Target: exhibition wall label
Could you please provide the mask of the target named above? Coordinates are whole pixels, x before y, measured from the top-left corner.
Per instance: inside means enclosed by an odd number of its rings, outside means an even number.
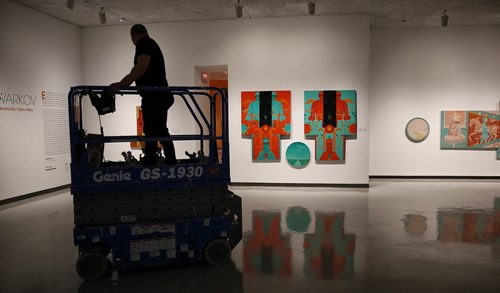
[[[36,106],[40,102],[39,96],[31,94],[19,92],[11,92],[0,90],[0,111],[5,112],[33,112]]]

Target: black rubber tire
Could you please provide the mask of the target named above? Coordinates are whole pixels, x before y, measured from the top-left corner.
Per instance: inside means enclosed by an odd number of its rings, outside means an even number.
[[[95,280],[99,279],[104,276],[109,271],[110,263],[106,256],[101,253],[95,252],[90,252],[85,254],[80,255],[76,263],[76,269],[78,274],[82,279],[87,280]]]
[[[213,240],[207,244],[204,250],[204,257],[205,261],[211,265],[216,265],[214,266],[222,265],[228,262],[231,258],[231,248],[226,240],[222,239]]]
[[[99,243],[90,251],[95,252],[97,252],[103,254],[105,256],[109,255],[109,254],[111,251],[112,250],[110,246],[105,243]]]

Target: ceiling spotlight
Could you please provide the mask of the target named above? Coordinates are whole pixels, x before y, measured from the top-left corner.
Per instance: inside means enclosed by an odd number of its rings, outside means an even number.
[[[307,5],[308,7],[309,16],[310,15],[314,15],[315,13],[315,2],[311,1],[309,1]]]
[[[101,25],[102,24],[106,23],[106,13],[103,7],[101,7],[99,13],[99,17]]]
[[[441,25],[442,27],[446,27],[448,24],[449,17],[446,13],[446,9],[444,9],[443,14],[441,16]]]
[[[124,16],[123,18],[122,16],[120,19],[120,22],[124,22],[125,20]]]
[[[68,9],[73,10],[74,8],[74,2],[76,1],[72,0],[67,0],[66,3],[67,8],[70,8]]]
[[[241,3],[240,4],[240,0],[238,0],[238,1],[235,7],[236,16],[237,18],[241,18],[243,14],[243,7]]]

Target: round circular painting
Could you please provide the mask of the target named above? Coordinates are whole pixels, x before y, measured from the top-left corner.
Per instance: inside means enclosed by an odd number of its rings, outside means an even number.
[[[294,168],[299,169],[303,168],[308,165],[308,164],[310,160],[310,151],[307,145],[301,142],[295,142],[290,145],[289,146],[286,151],[286,157],[289,164]]]
[[[428,122],[424,119],[419,117],[411,119],[408,123],[407,123],[405,132],[408,139],[414,143],[418,143],[423,141],[428,137],[430,129]]]

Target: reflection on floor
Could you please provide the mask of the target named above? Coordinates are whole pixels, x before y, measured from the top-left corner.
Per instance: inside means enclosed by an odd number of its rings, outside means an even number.
[[[218,267],[203,265],[154,268],[114,273],[96,282],[81,282],[74,269],[77,251],[72,242],[73,205],[69,191],[56,192],[18,203],[0,206],[0,292],[239,292],[423,292],[500,292],[500,181],[400,181],[378,180],[371,182],[371,189],[236,187],[230,189],[243,198],[243,239],[233,251],[231,263]]]
[[[281,213],[278,211],[252,211],[252,231],[245,232],[243,240],[244,249],[243,253],[244,273],[254,273],[259,272],[265,274],[275,274],[285,276],[291,276],[291,261],[292,251],[290,245],[290,234],[281,235]]]
[[[475,244],[497,245],[500,244],[500,198],[495,198],[494,210],[480,209],[444,209],[438,211],[438,240],[442,242],[461,242]]]
[[[305,263],[304,270],[307,276],[313,276],[324,279],[332,279],[336,278],[343,279],[351,279],[354,271],[355,234],[344,234],[344,212],[330,213],[316,212],[316,230],[314,234],[306,234],[304,241],[304,249]]]
[[[369,206],[368,269],[367,288],[377,291],[394,292],[500,292],[500,259],[497,251],[500,244],[500,215],[498,208],[500,197],[500,181],[465,181],[451,180],[442,182],[438,181],[379,181],[372,183],[369,194]]]

